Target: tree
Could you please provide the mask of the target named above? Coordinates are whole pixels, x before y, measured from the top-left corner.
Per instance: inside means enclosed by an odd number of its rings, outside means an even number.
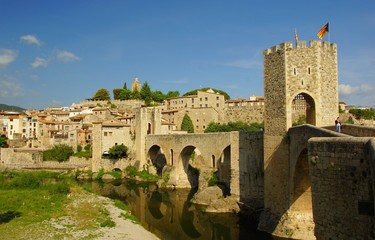
[[[119,144],[121,145],[115,145],[109,149],[108,154],[109,152],[109,156],[111,159],[115,159],[125,157],[127,156],[128,148],[123,144]]]
[[[147,98],[151,99],[152,95],[151,93],[151,89],[148,83],[146,81],[142,86],[140,92],[141,98],[144,100],[148,99]]]
[[[164,97],[169,98],[179,97],[180,95],[179,91],[169,91],[166,95],[166,96]]]
[[[125,89],[120,88],[117,88],[113,89],[113,92],[114,100],[116,100],[120,99],[120,96],[121,92]]]
[[[231,99],[230,98],[229,94],[228,94],[224,91],[211,88],[200,88],[202,89],[198,89],[192,90],[184,94],[183,95],[183,96],[196,95],[197,95],[198,90],[199,91],[206,91],[210,89],[211,89],[215,92],[217,92],[223,95],[224,95],[225,99],[227,100]]]
[[[253,123],[249,124],[239,121],[235,122],[230,122],[226,124],[221,124],[215,123],[213,122],[209,123],[208,127],[205,129],[205,133],[212,132],[221,132],[240,131],[260,131],[264,127],[263,123]]]
[[[187,113],[185,113],[185,114],[182,121],[181,126],[181,130],[186,131],[189,133],[194,133],[194,126],[191,119]]]
[[[0,148],[6,148],[8,146],[7,143],[7,137],[5,135],[1,135],[0,138]]]
[[[45,161],[47,160],[58,161],[60,162],[68,160],[70,156],[72,156],[74,153],[72,147],[69,146],[65,144],[60,144],[58,145],[54,145],[53,148],[50,149],[43,152],[43,160]]]
[[[124,82],[123,89],[125,89],[126,91],[127,87],[126,82]]]
[[[139,93],[138,89],[135,89],[132,93],[131,91],[131,95],[130,99],[136,99],[141,100],[142,98],[140,92]]]
[[[152,93],[152,100],[159,103],[163,102],[164,98],[165,100],[165,95],[160,91],[155,91],[153,92]]]
[[[110,95],[108,90],[103,88],[102,88],[98,90],[93,98],[99,100],[110,100]]]
[[[119,99],[122,100],[127,100],[131,99],[132,94],[131,90],[127,89],[122,89],[121,93],[119,95]]]

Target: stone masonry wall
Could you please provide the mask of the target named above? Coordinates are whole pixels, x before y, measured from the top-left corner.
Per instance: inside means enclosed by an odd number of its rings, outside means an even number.
[[[240,193],[240,201],[248,206],[251,206],[251,209],[256,210],[264,207],[264,182],[263,159],[263,132],[240,132],[239,135],[239,171],[240,175],[239,179]]]
[[[374,239],[374,186],[373,182],[374,170],[374,142],[369,138],[313,138],[309,140],[309,167],[312,190],[313,212],[315,224],[315,236],[319,239]]]

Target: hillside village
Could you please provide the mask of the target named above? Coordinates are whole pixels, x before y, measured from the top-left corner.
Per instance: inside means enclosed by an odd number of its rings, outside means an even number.
[[[7,136],[9,148],[48,149],[57,144],[66,144],[76,150],[78,146],[85,146],[93,143],[93,123],[100,123],[103,136],[108,136],[108,141],[104,145],[102,152],[108,151],[108,147],[122,140],[111,138],[119,133],[127,133],[134,141],[136,120],[136,109],[145,108],[143,100],[115,100],[109,101],[92,99],[88,99],[76,104],[74,103],[69,107],[49,107],[41,111],[29,110],[22,112],[6,111],[0,112],[0,135]],[[254,96],[247,99],[226,100],[224,95],[210,89],[206,91],[198,91],[196,95],[184,96],[165,99],[161,106],[149,107],[160,110],[162,116],[158,120],[161,127],[158,133],[163,134],[184,133],[181,129],[181,125],[184,115],[188,114],[194,124],[194,133],[202,133],[211,121],[221,124],[240,120],[247,123],[263,122],[264,97]],[[132,85],[132,92],[141,87],[136,77]],[[110,127],[110,131],[103,130]]]

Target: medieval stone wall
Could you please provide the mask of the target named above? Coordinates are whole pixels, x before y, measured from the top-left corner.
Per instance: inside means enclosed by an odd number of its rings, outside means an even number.
[[[313,138],[309,140],[309,165],[312,188],[313,211],[315,224],[315,234],[318,239],[374,239],[374,159],[374,140],[367,138]]]

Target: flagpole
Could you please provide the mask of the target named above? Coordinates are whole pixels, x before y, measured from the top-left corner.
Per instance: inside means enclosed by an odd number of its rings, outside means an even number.
[[[330,42],[330,38],[331,26],[330,22],[328,22],[329,29],[328,34],[328,38],[329,38],[328,42]]]

